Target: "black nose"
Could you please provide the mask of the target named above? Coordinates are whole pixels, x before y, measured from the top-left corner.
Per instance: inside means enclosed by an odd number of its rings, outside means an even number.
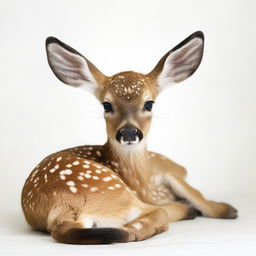
[[[141,131],[134,127],[123,127],[117,131],[116,138],[120,143],[122,139],[123,142],[127,142],[127,144],[132,144],[132,142],[134,142],[139,139],[139,141],[141,140],[143,136]]]

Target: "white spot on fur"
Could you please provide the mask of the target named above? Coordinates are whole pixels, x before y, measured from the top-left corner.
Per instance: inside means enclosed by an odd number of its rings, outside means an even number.
[[[84,177],[88,179],[91,178],[91,175],[87,173],[83,176],[86,176]]]
[[[75,165],[75,166],[80,164],[79,161],[75,161],[71,164]]]
[[[84,168],[90,168],[90,166],[88,165],[83,165]]]
[[[111,176],[113,179],[117,179],[117,176],[113,174],[111,174]]]
[[[61,180],[65,180],[67,178],[63,175],[61,175],[59,176]]]
[[[56,161],[58,162],[63,158],[61,156],[57,158]]]
[[[39,177],[38,177],[32,182],[36,183],[39,179]]]
[[[99,180],[99,178],[100,177],[96,176],[91,177],[95,180]]]
[[[39,169],[37,169],[33,172],[32,176],[33,178],[36,174],[37,172],[38,174]]]
[[[72,191],[70,192],[76,193],[77,192],[77,188],[75,187],[70,187],[68,188]]]
[[[71,175],[72,174],[72,170],[68,169],[60,171],[60,175]]]
[[[69,186],[75,186],[75,182],[73,181],[69,181],[65,183]]]
[[[83,177],[79,175],[78,177],[77,175],[77,179],[80,180],[84,180],[84,178]]]
[[[49,172],[53,173],[59,168],[59,164],[56,164],[54,168],[52,168]]]
[[[101,165],[95,164],[91,164],[94,166],[99,169],[103,168],[102,167]]]
[[[100,156],[102,155],[101,152],[97,150],[96,153],[99,157]]]
[[[112,190],[116,189],[112,186],[108,186],[110,187],[107,187],[107,189]]]
[[[107,176],[102,179],[102,180],[106,182],[108,182],[113,179],[109,176]]]
[[[91,187],[90,190],[91,192],[95,192],[99,189],[96,187]]]
[[[101,170],[96,170],[94,171],[98,174],[101,174],[102,173]]]

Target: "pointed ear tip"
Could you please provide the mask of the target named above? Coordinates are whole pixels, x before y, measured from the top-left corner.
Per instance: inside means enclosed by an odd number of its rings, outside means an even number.
[[[50,37],[47,37],[45,42],[46,48],[49,44],[54,43],[59,43],[60,41],[56,38],[52,36],[48,36]]]
[[[195,32],[190,36],[192,40],[192,38],[198,38],[202,39],[203,42],[204,40],[204,33],[201,31],[197,31]]]

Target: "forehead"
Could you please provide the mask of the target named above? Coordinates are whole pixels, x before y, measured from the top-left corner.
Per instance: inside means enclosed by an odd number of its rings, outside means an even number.
[[[137,99],[144,97],[153,97],[154,91],[153,93],[152,87],[153,87],[149,78],[145,75],[133,72],[123,72],[115,75],[109,78],[108,83],[107,90],[106,94],[111,94],[112,97],[117,98],[121,100],[129,101]]]

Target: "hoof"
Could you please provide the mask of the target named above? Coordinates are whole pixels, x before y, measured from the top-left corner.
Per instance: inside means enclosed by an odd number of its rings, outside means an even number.
[[[236,209],[233,207],[229,205],[229,206],[225,214],[225,215],[222,216],[222,218],[227,219],[234,219],[238,217],[238,213],[237,209]]]

